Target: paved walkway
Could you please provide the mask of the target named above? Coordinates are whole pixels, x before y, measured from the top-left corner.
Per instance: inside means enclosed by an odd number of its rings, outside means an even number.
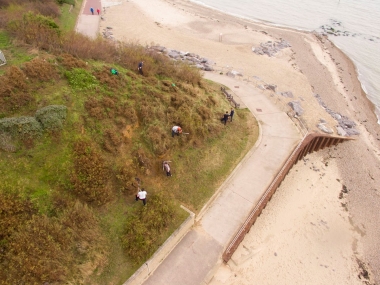
[[[298,130],[289,117],[278,109],[270,100],[256,90],[253,86],[226,76],[213,73],[206,73],[205,78],[218,82],[229,87],[250,110],[255,116],[259,122],[261,131],[259,140],[253,148],[221,187],[217,196],[211,204],[201,213],[197,223],[186,235],[156,270],[143,284],[147,285],[194,285],[205,284],[212,277],[214,270],[222,261],[221,257],[230,240],[252,210],[302,137]]]
[[[75,27],[75,31],[79,33],[83,34],[91,38],[95,38],[98,36],[98,32],[100,23],[100,19],[102,10],[101,0],[85,0],[82,4],[81,10],[78,16],[77,22]],[[93,16],[90,10],[91,6],[94,10],[94,14]],[[100,15],[97,14],[97,9],[101,10],[100,11]]]

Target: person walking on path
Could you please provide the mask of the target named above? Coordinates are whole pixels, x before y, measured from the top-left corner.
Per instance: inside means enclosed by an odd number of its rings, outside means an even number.
[[[173,175],[171,173],[171,169],[169,163],[170,162],[172,161],[163,161],[163,170],[167,173],[165,174],[169,177]]]
[[[146,204],[146,199],[147,193],[144,188],[140,189],[140,187],[136,196],[136,201],[141,200],[142,200],[144,207]]]
[[[142,70],[144,62],[142,60],[138,65],[138,70],[141,75],[143,75],[143,70]]]
[[[100,9],[98,7],[97,12],[97,14],[100,15]]]
[[[94,14],[94,8],[92,7],[91,6],[90,11],[92,14],[93,16]]]
[[[230,115],[229,115],[231,119],[231,123],[232,122],[234,114],[234,110],[235,109],[231,108]]]
[[[229,114],[227,110],[225,114],[224,114],[222,119],[220,120],[225,124],[225,126],[228,120]]]
[[[172,131],[172,137],[174,138],[175,135],[179,136],[182,132],[182,128],[179,126],[173,126]]]

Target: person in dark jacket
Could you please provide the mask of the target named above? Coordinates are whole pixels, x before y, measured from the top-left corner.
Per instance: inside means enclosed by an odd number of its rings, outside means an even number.
[[[143,70],[142,70],[144,62],[142,60],[138,65],[138,70],[141,75],[143,75]]]
[[[224,114],[222,119],[220,120],[225,124],[225,126],[228,120],[229,114],[227,110],[225,114]]]
[[[235,109],[231,108],[230,115],[229,115],[231,119],[231,123],[232,122],[234,114],[234,110]]]

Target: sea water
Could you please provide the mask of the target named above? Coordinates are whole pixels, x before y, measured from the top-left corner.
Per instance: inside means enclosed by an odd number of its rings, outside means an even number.
[[[204,5],[224,12],[233,15],[273,25],[282,26],[303,30],[322,32],[333,32],[333,34],[328,34],[331,41],[353,60],[358,72],[358,76],[363,88],[369,99],[376,107],[376,115],[380,124],[380,6],[380,0],[193,0],[194,3]]]

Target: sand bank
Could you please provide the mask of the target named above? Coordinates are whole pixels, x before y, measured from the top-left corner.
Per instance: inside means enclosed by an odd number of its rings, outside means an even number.
[[[239,71],[242,79],[250,82],[259,88],[264,84],[277,85],[276,92],[261,90],[285,111],[289,112],[288,101],[299,100],[305,111],[301,118],[309,131],[318,131],[316,125],[322,119],[326,121],[326,125],[332,128],[338,123],[319,105],[313,94],[318,93],[329,108],[355,121],[361,134],[356,140],[308,157],[305,164],[300,163],[293,169],[230,262],[218,270],[210,284],[327,284],[359,284],[363,281],[358,276],[368,264],[371,270],[371,282],[380,282],[380,227],[377,222],[380,217],[380,160],[380,129],[371,104],[363,93],[352,62],[327,39],[319,38],[312,34],[264,25],[240,19],[181,0],[130,0],[106,9],[99,31],[111,26],[114,37],[118,40],[146,45],[160,45],[172,49],[195,53],[213,61],[216,72]],[[267,41],[275,41],[285,39],[292,46],[271,57],[254,54],[251,49]],[[279,92],[293,92],[294,98],[284,98]],[[344,185],[348,193],[340,195]]]

